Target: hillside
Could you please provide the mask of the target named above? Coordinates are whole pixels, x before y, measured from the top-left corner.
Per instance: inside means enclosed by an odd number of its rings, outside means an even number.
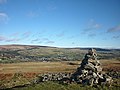
[[[80,60],[82,59],[89,48],[59,48],[55,47],[43,46],[27,45],[1,45],[0,48],[0,62],[4,63],[9,62],[13,62],[30,61],[67,61]],[[120,49],[109,49],[95,48],[97,51],[98,55],[98,59],[115,59],[119,60],[120,58]]]

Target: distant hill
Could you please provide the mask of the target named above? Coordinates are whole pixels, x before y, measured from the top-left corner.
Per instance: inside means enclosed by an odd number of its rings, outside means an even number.
[[[33,45],[0,45],[0,50],[6,49],[7,50],[11,50],[12,49],[16,50],[27,49],[37,48],[42,47],[48,47],[46,46],[39,46],[35,45],[37,46]]]
[[[29,45],[0,45],[0,62],[13,62],[30,61],[65,61],[78,60],[82,60],[85,54],[89,48],[61,48],[45,46]],[[97,48],[93,48],[97,50],[98,55],[98,59],[120,59],[120,54],[119,56],[120,50],[120,49],[109,49]]]
[[[27,49],[40,48],[58,48],[60,47],[55,47],[45,46],[31,45],[20,45],[15,44],[11,45],[0,45],[0,50],[6,49],[7,50],[11,50],[12,49],[16,50]],[[120,49],[110,49],[100,48],[96,48],[92,47],[95,49],[97,50],[95,51],[114,51],[112,50],[120,51]],[[76,47],[78,48],[63,48],[66,49],[77,49],[84,50],[88,50],[90,48],[80,48]]]

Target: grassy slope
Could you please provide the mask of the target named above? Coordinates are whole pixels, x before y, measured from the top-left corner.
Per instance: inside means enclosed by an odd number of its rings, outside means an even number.
[[[0,58],[8,59],[6,60],[0,60],[0,62],[6,63],[7,62],[12,62],[27,61],[41,61],[43,57],[44,58],[49,58],[47,59],[51,61],[55,61],[58,60],[56,61],[69,60],[81,60],[85,54],[87,52],[88,48],[59,48],[51,47],[41,46],[37,46],[21,45],[2,45],[4,46],[0,46],[0,55],[4,54],[10,56],[14,56],[13,58],[9,58],[0,56]],[[109,49],[105,49],[95,48],[97,49],[98,57],[104,59],[112,59],[110,58],[119,59],[120,61],[120,54],[119,56],[120,51],[119,49],[117,50]]]

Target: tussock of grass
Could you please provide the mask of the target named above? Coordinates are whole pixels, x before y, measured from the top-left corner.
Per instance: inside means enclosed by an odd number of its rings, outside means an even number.
[[[31,86],[19,88],[14,88],[11,90],[120,90],[120,87],[116,87],[114,86],[110,87],[104,86],[97,86],[93,87],[89,86],[84,86],[80,84],[76,84],[72,83],[74,84],[64,85],[60,84],[56,82],[48,81],[49,82],[45,82]]]

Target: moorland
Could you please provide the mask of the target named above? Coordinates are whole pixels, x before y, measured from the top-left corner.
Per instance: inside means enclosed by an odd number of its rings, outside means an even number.
[[[61,48],[44,46],[40,46],[22,45],[1,45],[0,48],[0,89],[20,90],[34,90],[32,89],[39,90],[84,90],[88,89],[93,90],[99,89],[100,90],[107,90],[110,88],[108,87],[103,87],[99,86],[98,88],[86,86],[84,87],[81,85],[76,84],[64,85],[60,84],[57,82],[45,82],[31,86],[33,85],[30,85],[31,81],[38,75],[44,73],[56,73],[60,72],[65,73],[73,73],[79,66],[85,54],[89,48]],[[97,50],[98,58],[98,59],[100,62],[104,72],[112,72],[110,73],[114,76],[118,76],[117,80],[115,77],[114,81],[113,86],[112,84],[111,90],[115,90],[120,89],[120,77],[119,79],[120,73],[120,49],[112,49],[94,48]],[[29,86],[24,86],[27,85]]]

